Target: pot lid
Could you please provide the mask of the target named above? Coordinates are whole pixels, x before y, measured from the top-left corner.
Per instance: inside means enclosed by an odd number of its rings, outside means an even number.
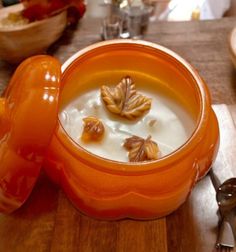
[[[41,56],[35,56],[28,59],[21,63],[15,72],[7,88],[0,99],[0,212],[5,213],[9,213],[20,207],[29,196],[39,175],[44,156],[44,152],[49,144],[57,122],[58,105],[58,101],[61,71],[61,65],[57,60],[49,56],[43,55]]]

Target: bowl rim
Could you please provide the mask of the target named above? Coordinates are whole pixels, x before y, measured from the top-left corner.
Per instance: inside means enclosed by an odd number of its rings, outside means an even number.
[[[236,47],[234,42],[236,41],[236,27],[234,27],[231,31],[228,37],[228,46],[230,53],[231,58],[234,64],[236,63]]]
[[[62,125],[58,115],[58,128],[55,132],[55,135],[58,141],[76,158],[80,157],[81,160],[87,165],[96,169],[111,173],[130,174],[143,174],[153,172],[157,170],[162,171],[169,167],[170,163],[175,163],[189,154],[201,141],[206,129],[211,110],[211,102],[208,89],[205,83],[196,70],[192,67],[193,66],[176,53],[169,49],[158,44],[143,40],[123,39],[115,39],[117,40],[112,40],[95,43],[79,51],[71,56],[61,67],[62,73],[62,80],[64,72],[70,68],[75,60],[88,53],[101,47],[120,45],[136,45],[157,50],[169,56],[183,66],[193,79],[197,85],[197,92],[199,99],[199,105],[200,109],[194,130],[192,134],[185,143],[169,154],[157,160],[139,163],[135,162],[124,162],[107,159],[93,154],[82,147],[71,138]],[[191,142],[191,149],[189,146]]]
[[[0,32],[3,33],[22,31],[38,26],[53,20],[62,16],[67,16],[67,11],[65,10],[63,11],[58,13],[54,15],[47,18],[45,18],[41,20],[35,21],[25,24],[14,26],[0,26]],[[7,13],[6,8],[7,9],[10,10],[8,13],[11,13],[11,8],[12,9],[16,12],[23,10],[23,4],[21,3],[18,4],[10,6],[0,9],[0,14],[1,12],[1,10]],[[0,16],[0,22],[2,18]]]

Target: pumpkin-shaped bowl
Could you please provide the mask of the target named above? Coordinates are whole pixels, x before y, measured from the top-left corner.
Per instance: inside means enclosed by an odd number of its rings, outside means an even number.
[[[46,154],[44,166],[48,174],[55,182],[59,183],[77,208],[85,214],[101,219],[117,219],[124,218],[147,219],[165,216],[179,207],[187,198],[197,181],[206,174],[215,158],[218,148],[219,131],[216,117],[211,107],[211,101],[207,86],[194,68],[177,54],[166,48],[146,41],[130,40],[115,40],[97,43],[80,51],[67,60],[62,67],[61,94],[59,107],[61,112],[65,106],[91,86],[100,89],[99,84],[108,80],[115,83],[120,77],[130,73],[134,76],[143,76],[144,83],[148,83],[148,78],[154,79],[154,88],[159,89],[160,85],[179,96],[187,110],[191,113],[195,123],[193,131],[185,143],[171,153],[157,160],[143,163],[129,162],[120,162],[100,157],[86,150],[70,137],[59,117],[57,126]]]

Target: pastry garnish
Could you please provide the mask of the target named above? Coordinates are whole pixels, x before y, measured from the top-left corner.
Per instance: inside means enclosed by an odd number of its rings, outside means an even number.
[[[129,155],[128,155],[130,163],[131,162],[139,162],[151,160],[156,160],[158,159],[159,149],[157,143],[151,140],[151,136],[148,136],[147,139],[142,138],[137,136],[133,136],[129,138],[126,138],[125,140],[124,147],[129,151]]]
[[[128,119],[132,120],[143,115],[147,111],[151,108],[151,99],[141,94],[137,93],[135,85],[130,77],[126,75],[116,87],[109,87],[105,85],[101,87],[101,96],[108,110],[113,113],[127,118]]]
[[[83,118],[84,126],[83,132],[81,138],[82,140],[86,142],[91,141],[100,141],[102,138],[104,134],[105,129],[103,124],[98,118],[94,117],[85,117],[87,118]]]

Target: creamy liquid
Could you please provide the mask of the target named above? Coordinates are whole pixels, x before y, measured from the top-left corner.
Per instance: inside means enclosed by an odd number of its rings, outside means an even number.
[[[184,144],[191,135],[194,129],[195,124],[192,118],[182,107],[182,106],[169,97],[156,93],[140,90],[137,91],[152,99],[152,105],[150,110],[142,117],[134,121],[131,121],[121,117],[114,115],[106,109],[106,107],[100,97],[100,89],[96,90],[92,90],[79,96],[64,108],[60,114],[60,119],[64,128],[73,140],[75,141],[88,151],[105,158],[114,160],[128,162],[128,152],[123,146],[124,140],[134,135],[147,138],[150,134],[152,138],[158,145],[161,153],[161,157],[166,155],[172,152]],[[99,118],[103,122],[105,129],[105,133],[102,141],[98,142],[94,142],[84,143],[80,138],[83,131],[83,118],[87,117],[91,116]]]

